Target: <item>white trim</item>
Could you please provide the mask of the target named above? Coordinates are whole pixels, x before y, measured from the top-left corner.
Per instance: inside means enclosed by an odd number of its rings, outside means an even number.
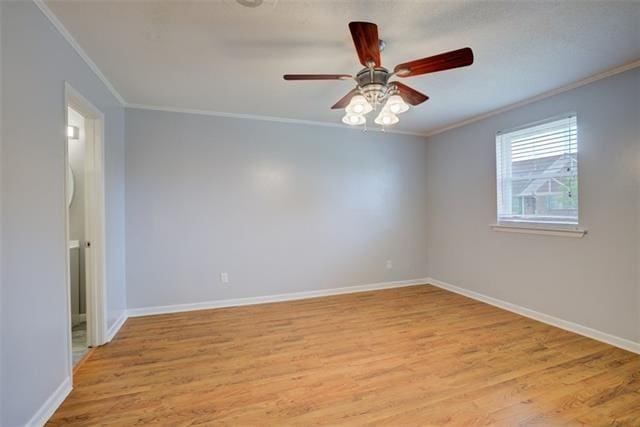
[[[580,80],[543,93],[506,106],[453,123],[422,134],[426,137],[429,137],[491,117],[514,109],[520,107],[569,91],[605,78],[613,76],[635,68],[640,67],[640,59],[632,62],[616,67]]]
[[[546,314],[495,298],[488,296],[431,278],[428,278],[429,283],[435,286],[488,304],[562,329],[615,346],[634,353],[640,354],[640,343],[616,336],[585,326]]]
[[[189,114],[212,116],[230,118],[264,121],[291,124],[297,124],[328,127],[352,130],[363,132],[363,128],[341,124],[343,123],[326,122],[270,116],[236,113],[220,112],[216,111],[182,108],[167,107],[137,104],[125,104],[127,108],[176,113]],[[408,135],[422,137],[426,134],[391,129],[367,128],[366,132],[372,132],[398,134]]]
[[[496,137],[509,134],[516,134],[515,137],[520,137],[523,133],[527,134],[531,132],[531,128],[536,128],[540,129],[542,127],[545,131],[550,127],[555,128],[559,125],[553,122],[563,122],[561,126],[564,128],[574,125],[573,121],[577,121],[577,112],[572,111],[561,114],[558,114],[553,116],[527,123],[518,125],[510,128],[500,130],[496,132]],[[569,124],[565,123],[570,120]]]
[[[124,107],[149,110],[218,116],[222,117],[239,118],[286,123],[313,125],[344,128],[346,126],[335,123],[247,114],[230,113],[202,110],[155,106],[136,104],[128,104],[70,33],[43,0],[33,0],[43,13],[109,90]],[[429,137],[517,108],[591,83],[635,68],[640,67],[640,60],[636,60],[577,81],[509,105],[423,133],[394,130],[384,130],[385,133],[405,134],[422,137]],[[374,128],[369,131],[382,131]],[[354,130],[359,128],[346,127]]]
[[[54,413],[70,393],[72,388],[70,377],[67,377],[47,399],[26,425],[28,427],[40,427],[44,425]]]
[[[85,255],[87,331],[88,345],[93,346],[103,345],[107,333],[106,278],[106,246],[105,175],[104,157],[105,135],[105,117],[101,110],[88,100],[66,81],[64,85],[65,101],[65,128],[68,121],[66,117],[67,107],[71,107],[85,117],[86,150],[85,163],[85,189],[88,196],[85,217],[85,233],[91,243],[91,248],[85,248]],[[72,377],[72,344],[69,336],[69,353],[70,375]],[[65,168],[68,164],[68,145],[65,133]],[[66,226],[68,231],[68,209],[65,203],[65,210]],[[67,267],[69,266],[67,250]]]
[[[94,73],[102,82],[121,105],[125,106],[126,103],[123,97],[119,94],[115,88],[74,38],[71,34],[57,17],[45,3],[44,0],[32,0],[36,5],[71,46],[84,61]]]
[[[218,308],[260,304],[288,301],[337,295],[403,287],[418,285],[423,285],[429,283],[427,278],[388,282],[318,290],[301,292],[242,298],[210,301],[195,303],[161,306],[137,308],[129,309],[127,313],[129,317],[133,317],[180,312]]]
[[[127,312],[125,309],[120,316],[112,326],[108,328],[108,331],[107,331],[105,343],[107,343],[111,341],[120,329],[124,324],[128,318]]]
[[[490,226],[494,231],[514,233],[532,234],[554,236],[581,238],[587,233],[587,230],[575,227],[569,228],[549,226],[539,226],[526,223],[524,224],[520,224],[516,222],[508,223],[493,224]]]
[[[139,104],[128,104],[70,33],[43,0],[33,0],[43,13],[109,90],[113,95],[123,106],[131,108],[191,114],[209,115],[223,117],[248,119],[295,124],[301,124],[345,128],[345,126],[337,123],[257,115],[219,112],[214,111],[145,105]],[[422,137],[429,137],[472,123],[573,89],[635,68],[640,67],[640,60],[636,60],[577,81],[512,104],[441,127],[434,130],[421,133],[386,129],[384,133],[404,134]],[[368,131],[382,132],[380,129],[373,128]],[[359,129],[347,126],[351,129]]]

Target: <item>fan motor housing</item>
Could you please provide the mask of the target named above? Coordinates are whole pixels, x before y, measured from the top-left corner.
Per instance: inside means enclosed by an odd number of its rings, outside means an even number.
[[[377,104],[381,102],[387,94],[388,89],[387,85],[389,77],[389,71],[381,66],[376,68],[365,68],[358,72],[355,78],[361,93],[372,103]]]
[[[389,73],[387,69],[382,67],[376,68],[365,68],[358,72],[355,79],[360,87],[364,87],[370,84],[376,84],[386,86],[389,78]]]

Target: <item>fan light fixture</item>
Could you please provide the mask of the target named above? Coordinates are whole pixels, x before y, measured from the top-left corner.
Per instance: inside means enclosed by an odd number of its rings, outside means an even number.
[[[349,23],[349,28],[360,64],[365,67],[354,74],[286,74],[282,77],[288,81],[321,80],[332,80],[337,81],[354,80],[357,85],[330,108],[335,109],[345,109],[346,114],[341,120],[348,125],[366,124],[365,115],[375,110],[377,114],[374,123],[384,126],[389,126],[399,122],[397,115],[408,111],[410,105],[415,107],[428,100],[428,96],[394,79],[403,79],[471,65],[475,61],[472,49],[467,47],[399,64],[392,69],[383,68],[380,53],[386,45],[379,37],[377,24],[367,22],[355,21]],[[240,2],[251,0],[236,0]]]
[[[366,124],[366,119],[364,115],[358,114],[351,114],[347,113],[342,119],[343,123],[354,126]]]
[[[374,122],[384,127],[393,125],[399,122],[398,114],[404,113],[409,110],[409,106],[398,93],[398,89],[394,84],[389,85],[371,85],[367,91],[360,90],[353,95],[345,109],[346,115],[342,118],[343,123],[354,126],[365,125],[367,121],[365,115],[375,110],[379,112]]]
[[[349,114],[367,114],[374,109],[364,96],[360,95],[355,95],[351,100],[345,110]]]
[[[393,112],[389,111],[387,111],[383,109],[375,119],[374,122],[377,124],[384,126],[389,126],[395,124],[399,122],[399,118]]]
[[[409,110],[409,105],[407,105],[400,95],[395,94],[391,95],[385,105],[384,109],[385,109],[395,114],[400,114],[405,112]]]

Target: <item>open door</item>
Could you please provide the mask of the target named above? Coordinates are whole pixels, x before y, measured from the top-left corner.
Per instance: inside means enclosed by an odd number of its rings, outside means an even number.
[[[69,315],[69,357],[70,375],[81,354],[83,344],[87,347],[94,347],[104,344],[106,337],[105,247],[104,155],[104,114],[67,83],[65,86],[67,139],[65,144],[67,212],[67,278],[69,293],[68,303]]]

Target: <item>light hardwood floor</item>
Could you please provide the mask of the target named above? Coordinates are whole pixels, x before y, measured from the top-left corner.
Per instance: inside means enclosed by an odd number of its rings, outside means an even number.
[[[75,375],[73,392],[50,420],[50,425],[281,425],[286,424],[403,425],[619,425],[640,426],[640,356],[430,286],[410,287],[279,303],[200,311],[129,319],[111,343],[95,350]]]

